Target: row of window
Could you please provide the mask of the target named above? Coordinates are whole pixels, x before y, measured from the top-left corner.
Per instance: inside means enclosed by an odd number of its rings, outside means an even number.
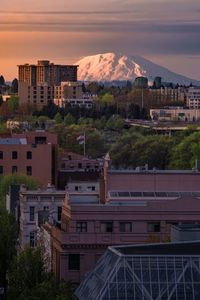
[[[12,151],[12,159],[18,159],[18,152],[16,151]],[[27,151],[26,154],[26,158],[28,159],[32,159],[32,151]],[[3,159],[4,157],[4,152],[2,151],[0,151],[0,159]]]
[[[32,174],[32,166],[26,166],[26,175],[31,176]],[[14,166],[11,167],[11,172],[13,173],[17,173],[18,171],[18,167],[14,165]],[[4,174],[4,167],[0,165],[0,173],[1,175]]]
[[[36,221],[35,220],[35,208],[34,206],[30,206],[29,211],[29,220],[32,222]],[[62,207],[60,206],[58,206],[57,209],[57,221],[60,222],[61,220]],[[43,212],[49,212],[49,206],[44,206],[43,208]]]
[[[125,221],[121,221],[120,223],[119,221],[119,231],[123,233],[131,233],[133,230],[133,226],[132,222]],[[113,231],[113,223],[112,221],[108,221],[106,222],[101,222],[100,226],[100,230],[101,232],[112,233]],[[87,223],[86,221],[80,221],[76,222],[76,232],[79,233],[86,233],[88,228]],[[148,222],[147,225],[147,231],[150,232],[160,232],[160,222]]]

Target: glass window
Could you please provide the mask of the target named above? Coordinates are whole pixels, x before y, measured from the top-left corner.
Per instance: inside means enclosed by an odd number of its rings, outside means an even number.
[[[3,151],[0,151],[0,159],[3,159]]]
[[[31,151],[27,151],[27,159],[32,159],[32,152]]]
[[[0,174],[3,174],[3,166],[0,166]]]
[[[121,222],[119,223],[120,227],[120,232],[132,232],[132,223],[130,222]]]
[[[35,207],[34,206],[30,206],[30,212],[29,213],[30,221],[34,221],[35,219]]]
[[[18,154],[17,151],[13,151],[12,154],[12,159],[17,159],[18,158]]]
[[[32,174],[32,167],[31,166],[27,166],[26,168],[26,172],[28,176],[31,176]]]
[[[68,269],[71,270],[77,271],[80,270],[80,254],[69,254],[68,259]]]
[[[57,208],[57,221],[61,221],[62,208],[63,207],[59,206]]]
[[[83,221],[85,222],[82,221],[80,222],[76,222],[76,232],[80,233],[83,232],[87,232],[87,222]]]
[[[36,240],[35,236],[36,238],[35,232],[30,232],[29,241],[30,239],[30,247],[35,247],[36,245]]]
[[[16,173],[17,171],[17,166],[12,166],[12,173]]]
[[[107,222],[101,222],[101,232],[105,232],[110,233],[108,232],[113,232],[113,222],[109,221]]]
[[[148,231],[149,232],[160,232],[160,222],[149,222],[148,225],[148,229],[147,227]]]

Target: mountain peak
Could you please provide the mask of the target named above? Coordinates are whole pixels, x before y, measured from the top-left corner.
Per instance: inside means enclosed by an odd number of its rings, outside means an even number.
[[[170,71],[166,68],[160,66],[140,56],[136,55],[127,55],[122,53],[108,52],[84,57],[76,63],[79,67],[78,72],[78,79],[85,81],[114,81],[116,80],[121,81],[125,81],[129,80],[133,81],[136,77],[143,76],[147,77],[151,82],[156,76],[160,76],[164,82],[170,82],[189,85],[192,81],[193,84],[199,84],[199,82],[195,80],[186,77],[175,73]]]

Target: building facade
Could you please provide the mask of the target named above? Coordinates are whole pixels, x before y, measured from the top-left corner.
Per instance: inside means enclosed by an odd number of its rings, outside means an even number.
[[[191,86],[188,90],[187,97],[187,106],[192,109],[200,109],[200,88],[192,87]]]
[[[24,187],[21,188],[20,195],[20,208],[19,206],[20,214],[20,227],[19,238],[20,248],[23,249],[26,245],[33,247],[37,246],[37,239],[39,227],[47,221],[51,224],[59,224],[61,220],[62,203],[64,198],[64,192],[55,190],[55,188],[49,185],[48,189],[33,191],[29,191]]]
[[[0,138],[0,175],[7,175],[17,173],[26,175],[31,176],[38,180],[41,185],[45,186],[49,183],[55,184],[57,176],[56,166],[57,162],[57,136],[53,134],[43,131],[37,131],[33,132],[28,132],[21,134],[12,134],[11,136]]]
[[[168,107],[170,108],[154,109],[150,109],[150,116],[152,120],[165,121],[193,122],[198,122],[200,119],[200,110],[196,108],[191,108],[189,109],[177,107]]]
[[[43,61],[38,61],[37,65],[31,65],[27,64],[18,66],[19,86],[18,91],[20,102],[20,104],[30,104],[39,106],[43,106],[48,104],[49,102],[53,102],[54,98],[54,93],[55,87],[61,86],[61,82],[77,82],[77,70],[78,66],[72,65],[59,65],[51,63],[46,60],[41,60]]]

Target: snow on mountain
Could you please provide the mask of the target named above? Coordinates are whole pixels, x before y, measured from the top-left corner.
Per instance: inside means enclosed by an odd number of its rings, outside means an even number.
[[[116,81],[133,80],[137,77],[144,76],[148,78],[151,83],[156,76],[161,76],[163,82],[170,82],[182,84],[188,84],[192,83],[198,85],[200,82],[175,73],[170,71],[166,68],[160,66],[142,57],[138,56],[129,56],[121,54],[113,53],[104,53],[90,56],[86,56],[76,63],[76,65],[79,65],[78,74],[78,79],[84,81]]]

